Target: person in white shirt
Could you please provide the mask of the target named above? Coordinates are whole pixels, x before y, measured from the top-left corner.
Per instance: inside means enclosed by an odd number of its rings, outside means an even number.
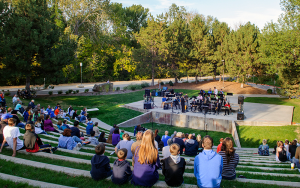
[[[162,151],[163,159],[167,158],[171,155],[170,150],[170,146],[173,142],[171,138],[170,139],[169,138],[167,142],[168,146],[163,147]]]
[[[217,91],[216,87],[214,87],[214,94],[217,95],[218,93],[218,89]]]
[[[199,94],[199,97],[198,95],[197,100],[203,100],[203,98],[201,94]]]
[[[3,147],[7,141],[7,144],[13,149],[13,153],[12,157],[15,157],[16,155],[16,151],[18,150],[25,149],[25,147],[23,141],[18,138],[20,135],[21,137],[20,132],[18,127],[15,127],[16,121],[15,123],[15,119],[11,118],[8,121],[8,126],[5,126],[3,130],[3,142],[1,146],[0,153],[2,152]]]
[[[100,136],[100,132],[98,126],[98,122],[95,122],[93,129],[94,132],[95,130],[95,137],[99,137]]]
[[[14,103],[17,102],[17,98],[18,100],[16,93],[12,99],[13,104]]]

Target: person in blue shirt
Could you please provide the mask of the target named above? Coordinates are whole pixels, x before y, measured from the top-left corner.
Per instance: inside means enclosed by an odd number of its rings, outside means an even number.
[[[172,137],[168,136],[168,131],[165,131],[165,135],[162,136],[162,140],[160,141],[163,141],[164,145],[164,146],[168,146],[167,142],[169,138],[170,139]]]
[[[66,124],[67,122],[67,120],[63,120],[63,125],[61,127],[62,130],[67,129],[65,128],[70,129],[70,127]]]
[[[91,133],[92,130],[93,132],[93,121],[92,123],[91,118],[87,119],[89,120],[88,124],[87,122],[86,133],[89,137]]]
[[[166,96],[165,95],[162,99],[162,102],[161,107],[163,107],[167,99],[166,100]]]
[[[71,130],[69,129],[65,129],[61,136],[60,135],[59,140],[58,147],[61,148],[62,148],[70,150],[79,150],[81,146],[81,143],[76,143],[71,136]]]
[[[212,92],[211,88],[210,88],[207,93],[210,94],[212,94]]]
[[[29,117],[29,113],[27,112],[29,112],[29,108],[26,108],[26,109],[23,114],[24,120],[24,122],[27,122]]]
[[[222,178],[223,160],[222,156],[218,154],[214,151],[212,149],[213,143],[213,139],[209,136],[208,135],[204,137],[202,145],[204,148],[203,152],[200,153],[195,157],[194,162],[194,174],[197,180],[197,184],[200,188],[204,187],[208,187],[219,188],[221,183]]]
[[[87,118],[86,120],[86,114],[83,115],[81,115],[80,120],[81,123],[86,123]]]

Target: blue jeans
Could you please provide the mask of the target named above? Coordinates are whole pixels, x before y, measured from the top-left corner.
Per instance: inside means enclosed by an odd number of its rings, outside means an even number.
[[[67,117],[62,118],[65,119],[66,119],[70,121],[70,118],[66,116]]]
[[[6,142],[4,145],[4,147],[9,146]],[[2,145],[2,141],[0,144],[0,148]]]
[[[25,125],[22,123],[20,123],[16,125],[18,127],[25,128]]]
[[[82,140],[76,136],[74,136],[72,137],[74,141],[78,143],[82,143]]]
[[[295,165],[296,165],[299,170],[300,168],[299,159],[296,159],[294,156],[293,158],[293,163],[295,163]]]

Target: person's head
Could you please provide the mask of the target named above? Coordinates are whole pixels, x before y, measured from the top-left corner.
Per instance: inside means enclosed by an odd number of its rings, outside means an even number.
[[[283,146],[283,142],[282,141],[278,141],[277,144],[278,148],[279,147]]]
[[[142,140],[143,136],[143,132],[139,131],[136,135],[136,139],[137,141]]]
[[[200,142],[201,140],[201,135],[199,133],[196,138],[197,142]]]
[[[105,132],[101,132],[99,137],[102,139],[105,137]]]
[[[73,132],[69,129],[68,128],[64,129],[64,130],[62,134],[63,136],[70,137],[71,136],[71,132]]]
[[[79,123],[78,121],[75,121],[74,124],[75,127],[78,127]]]
[[[35,113],[35,116],[38,116],[39,112],[40,111],[35,111],[34,115]]]
[[[38,117],[36,123],[41,123],[42,119],[41,117]]]
[[[138,162],[141,164],[152,164],[156,162],[157,160],[158,151],[157,150],[154,144],[154,135],[152,130],[149,129],[144,133],[143,138],[140,147],[138,151],[139,153],[138,152],[139,157]]]
[[[176,143],[172,143],[170,146],[170,151],[171,155],[175,156],[179,154],[180,152],[180,146]]]
[[[9,118],[8,121],[8,125],[11,126],[15,126],[16,122],[17,121],[13,118]]]
[[[128,133],[124,133],[122,136],[123,140],[125,140],[130,141],[131,139]]]
[[[34,125],[30,124],[28,124],[25,126],[25,130],[33,131],[34,129]]]
[[[102,155],[105,151],[105,144],[103,143],[99,143],[95,148],[95,153],[98,155]]]
[[[32,103],[34,103],[34,100],[31,100]]]
[[[57,103],[57,107],[61,106],[59,105],[61,104]]]
[[[181,138],[182,134],[182,132],[178,132],[177,134],[176,132],[176,137]]]
[[[88,121],[91,121],[91,118],[88,118]]]
[[[220,138],[219,142],[220,140],[220,143],[223,143],[224,139],[222,138]]]
[[[118,127],[116,128],[115,129],[113,133],[115,134],[119,134],[119,128]]]
[[[141,127],[140,123],[138,126],[137,124],[137,127]]]
[[[208,135],[206,135],[203,140],[203,141],[202,145],[204,149],[212,149],[213,143],[213,138],[212,138]]]
[[[297,145],[297,140],[293,140],[291,143],[291,145]]]
[[[216,89],[216,87],[213,88]]]
[[[155,131],[155,138],[157,136],[159,131],[158,130],[157,128]]]
[[[46,120],[50,119],[50,115],[46,115]]]
[[[289,144],[289,140],[287,138],[285,141],[285,145],[288,145]]]
[[[40,115],[41,120],[45,119],[44,118],[44,115]]]
[[[193,139],[193,135],[191,134],[189,134],[188,137],[188,139]]]
[[[267,144],[267,140],[265,139],[264,138],[262,142],[264,146],[265,145]]]
[[[13,110],[12,109],[10,106],[7,110],[8,114],[9,113]]]
[[[75,109],[74,111],[75,115],[77,113],[77,109]]]
[[[113,128],[116,128],[116,124],[115,125],[114,123]]]
[[[222,144],[221,151],[224,151],[226,155],[227,161],[228,165],[231,157],[232,158],[234,155],[235,151],[232,139],[228,137],[226,137],[223,142]]]
[[[91,137],[94,137],[95,135],[95,131],[90,131]]]
[[[124,160],[125,160],[127,156],[127,152],[128,152],[126,148],[121,148],[123,149],[119,149],[117,152],[117,155],[119,159]]]
[[[168,135],[170,133],[167,131],[165,131],[165,135]]]
[[[169,147],[173,142],[173,140],[171,138],[167,140],[167,143]]]
[[[176,136],[177,132],[178,131],[174,131],[174,135]]]
[[[97,127],[98,126],[98,122],[94,122],[96,123],[93,125]]]
[[[63,120],[63,124],[66,124],[67,122],[67,120]]]
[[[187,139],[189,138],[189,134],[187,133],[183,135],[185,136],[184,137]]]
[[[62,121],[60,120],[56,123],[61,126],[62,125]]]

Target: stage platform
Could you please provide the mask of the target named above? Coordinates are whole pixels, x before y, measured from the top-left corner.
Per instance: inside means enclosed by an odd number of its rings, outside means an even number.
[[[244,102],[244,108],[245,120],[237,120],[237,112],[230,113],[230,115],[224,116],[224,111],[221,111],[219,115],[206,114],[206,118],[213,119],[227,120],[236,122],[237,125],[241,125],[264,126],[276,126],[291,125],[292,121],[294,106],[276,105],[266,104],[252,103]],[[172,109],[164,110],[161,106],[161,101],[162,97],[155,97],[154,103],[155,107],[152,109],[144,109],[144,104],[143,106],[144,101],[139,101],[132,103],[124,105],[127,108],[143,112],[149,112],[147,111],[167,113],[172,114]],[[180,114],[180,116],[200,117],[204,118],[204,114],[200,112],[191,112],[181,113],[181,110],[173,108],[173,114]],[[238,104],[234,104],[232,99],[231,105],[237,108]]]

